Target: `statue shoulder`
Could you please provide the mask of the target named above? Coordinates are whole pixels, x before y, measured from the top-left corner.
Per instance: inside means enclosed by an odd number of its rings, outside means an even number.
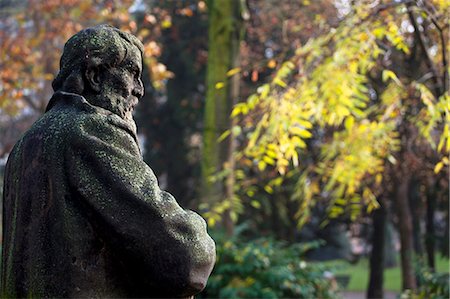
[[[82,96],[75,94],[63,92],[56,92],[48,104],[47,111],[41,119],[33,126],[35,132],[39,132],[51,137],[56,142],[63,142],[68,146],[88,146],[89,143],[102,141],[113,146],[124,147],[133,147],[133,151],[139,152],[137,142],[136,127],[133,121],[128,121],[121,118],[117,115],[105,109],[92,105]]]

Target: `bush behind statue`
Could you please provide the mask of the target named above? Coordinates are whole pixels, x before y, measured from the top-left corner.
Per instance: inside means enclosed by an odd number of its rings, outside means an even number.
[[[262,238],[246,242],[237,236],[227,239],[222,236],[215,236],[217,247],[217,260],[214,271],[208,282],[207,287],[200,297],[207,298],[338,298],[337,285],[334,279],[327,277],[327,268],[321,264],[304,262],[302,255],[312,247],[317,247],[318,243],[299,244],[289,245],[283,242],[274,240],[270,238]]]
[[[445,299],[450,298],[450,273],[435,273],[421,263],[420,262],[416,264],[416,276],[419,283],[419,287],[416,293],[412,293],[409,289],[403,292],[400,297],[402,299]]]

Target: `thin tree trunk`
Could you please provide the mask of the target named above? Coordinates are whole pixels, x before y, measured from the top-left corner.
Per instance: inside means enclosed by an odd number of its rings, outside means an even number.
[[[450,256],[449,251],[450,253],[449,247],[450,243],[449,239],[450,235],[450,218],[449,211],[447,211],[446,218],[446,223],[444,237],[443,245],[441,251],[442,255],[447,257],[448,258]]]
[[[423,210],[423,206],[419,194],[419,190],[420,184],[414,177],[410,184],[409,196],[410,202],[410,206],[412,211],[413,239],[414,248],[415,252],[418,257],[423,258],[424,250],[422,239],[422,234],[421,221],[424,215]]]
[[[427,263],[429,268],[434,272],[435,268],[435,233],[434,218],[434,214],[436,206],[436,191],[435,193],[436,184],[429,184],[433,186],[427,194],[427,198],[426,221],[426,232],[425,243],[427,258]]]
[[[282,227],[282,222],[280,218],[279,211],[280,211],[277,205],[277,197],[273,198],[268,202],[270,202],[271,212],[270,210],[271,216],[271,229],[275,234],[279,239],[281,235],[282,236],[283,236]],[[277,195],[280,197],[280,194]]]
[[[287,210],[287,215],[288,225],[286,233],[286,240],[293,243],[296,242],[296,236],[298,229],[298,221],[296,217],[296,214],[298,210],[298,202],[294,200],[292,200],[290,194],[286,191],[283,192],[283,197],[285,198]],[[276,200],[274,197],[272,200]]]
[[[235,189],[235,158],[234,154],[236,150],[236,138],[234,134],[230,134],[228,138],[228,154],[227,160],[229,173],[226,180],[225,189],[225,195],[228,200],[233,201],[235,196],[234,187]],[[240,67],[240,42],[241,44],[243,26],[236,25],[236,22],[241,23],[236,20],[240,20],[240,5],[235,4],[233,8],[233,19],[236,27],[232,34],[231,49],[231,70]],[[241,77],[239,73],[235,73],[229,81],[230,82],[229,97],[229,101],[232,107],[239,101],[240,93],[240,81]],[[224,216],[224,224],[227,234],[231,236],[234,230],[234,224],[232,220],[231,213],[234,212],[230,209],[226,209]],[[230,119],[230,123],[229,128],[231,129],[238,124],[236,119]]]
[[[412,228],[413,244],[415,256],[415,260],[421,264],[425,262],[423,236],[422,228],[421,224],[424,217],[424,207],[420,197],[419,191],[420,183],[415,177],[412,177],[409,187],[409,200],[412,217]],[[420,287],[420,281],[418,274],[415,270],[416,283],[416,287]]]
[[[386,237],[386,227],[387,215],[384,202],[381,198],[380,201],[380,208],[373,212],[373,222],[372,245],[372,250],[370,258],[370,274],[368,287],[367,294],[367,298],[383,298],[383,280],[385,252],[384,250]]]
[[[395,197],[397,205],[397,213],[398,217],[401,248],[400,252],[401,256],[402,282],[402,288],[403,290],[407,289],[414,290],[416,289],[416,282],[413,264],[413,255],[414,251],[413,242],[413,230],[411,211],[409,204],[409,186],[412,179],[406,170],[402,171],[401,175],[398,179]]]

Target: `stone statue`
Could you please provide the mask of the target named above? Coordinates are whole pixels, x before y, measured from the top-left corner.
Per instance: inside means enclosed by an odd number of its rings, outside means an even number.
[[[144,93],[141,79],[143,46],[137,38],[108,25],[101,25],[80,31],[66,42],[60,64],[60,71],[53,83],[55,92],[48,105],[46,112],[17,143],[9,156],[5,174],[3,220],[3,244],[1,278],[1,296],[6,297],[188,297],[202,291],[215,263],[215,244],[207,233],[205,221],[196,213],[182,209],[171,195],[158,187],[157,180],[149,166],[142,160],[137,140],[135,123],[132,118],[132,110]]]

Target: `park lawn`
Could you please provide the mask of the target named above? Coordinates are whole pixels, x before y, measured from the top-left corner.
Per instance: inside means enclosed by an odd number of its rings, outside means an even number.
[[[335,261],[325,262],[326,265],[336,269],[334,272],[337,277],[349,275],[350,279],[345,291],[361,291],[365,292],[367,288],[369,275],[369,263],[367,257],[354,264],[350,264],[345,261]],[[384,289],[390,291],[399,292],[401,289],[401,277],[400,262],[397,267],[385,269],[384,276]],[[450,262],[447,258],[437,255],[436,262],[437,273],[445,272],[449,273]]]

